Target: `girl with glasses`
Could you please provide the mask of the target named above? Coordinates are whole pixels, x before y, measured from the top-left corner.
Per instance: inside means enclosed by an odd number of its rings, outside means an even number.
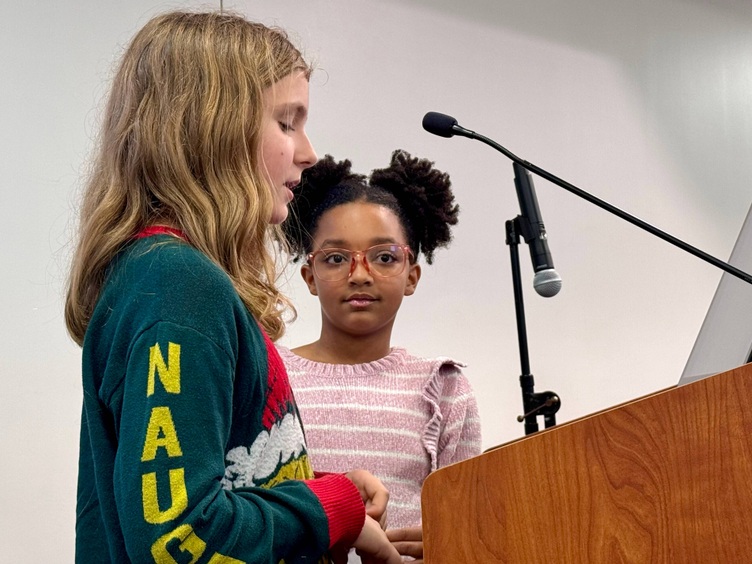
[[[388,494],[379,481],[364,471],[313,477],[298,411],[284,366],[272,342],[283,333],[282,308],[287,303],[273,283],[277,270],[268,249],[271,228],[285,219],[292,189],[317,158],[305,132],[310,68],[283,32],[229,14],[172,12],[152,19],[138,32],[126,50],[113,81],[92,173],[84,191],[79,234],[66,301],[66,322],[73,339],[83,347],[83,397],[76,528],[76,562],[318,562],[329,551],[356,546],[378,562],[400,563],[400,557],[379,524]]]
[[[373,171],[369,178],[352,172],[350,161],[337,162],[329,155],[304,172],[301,187],[296,191],[283,229],[295,260],[305,259],[300,271],[310,292],[320,300],[322,325],[319,340],[294,349],[280,348],[306,428],[309,452],[318,469],[336,472],[353,465],[371,470],[390,490],[388,534],[403,555],[422,558],[420,492],[424,479],[433,470],[481,453],[478,409],[461,364],[448,358],[421,358],[391,344],[392,329],[403,298],[414,294],[421,276],[420,255],[431,265],[436,248],[448,246],[458,214],[448,175],[434,168],[431,162],[395,150],[389,167]]]

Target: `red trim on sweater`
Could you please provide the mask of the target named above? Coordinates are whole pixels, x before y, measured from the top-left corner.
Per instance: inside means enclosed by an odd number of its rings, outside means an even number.
[[[144,228],[134,236],[134,239],[142,239],[150,236],[166,234],[177,236],[177,237],[187,241],[187,237],[184,232],[176,228],[160,225],[152,225]]]
[[[275,424],[283,419],[286,413],[291,412],[294,398],[285,366],[274,344],[264,329],[259,325],[266,346],[268,363],[267,401],[262,416],[262,423],[265,429],[270,430]]]
[[[326,514],[329,525],[329,549],[338,544],[350,548],[359,535],[365,522],[366,513],[364,503],[358,490],[352,481],[343,474],[327,474],[319,478],[312,480],[305,480],[304,482],[318,498]]]

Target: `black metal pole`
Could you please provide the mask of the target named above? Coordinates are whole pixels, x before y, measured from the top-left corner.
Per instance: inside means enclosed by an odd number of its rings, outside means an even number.
[[[521,371],[520,384],[522,392],[523,410],[523,415],[517,418],[521,423],[524,419],[525,434],[529,435],[538,431],[537,417],[543,414],[545,427],[549,428],[556,424],[555,415],[561,404],[558,395],[549,391],[538,393],[534,393],[534,377],[530,372],[528,346],[524,306],[524,301],[519,262],[519,246],[520,238],[519,217],[512,220],[506,221],[506,243],[510,249],[510,253],[518,339]]]
[[[524,308],[524,303],[519,262],[519,244],[518,219],[506,221],[506,243],[509,247],[510,251],[516,320],[521,371],[520,384],[522,389],[523,411],[526,414],[530,411],[529,401],[534,392],[534,377],[530,373],[528,349]],[[524,416],[525,426],[525,435],[539,431],[535,413]]]

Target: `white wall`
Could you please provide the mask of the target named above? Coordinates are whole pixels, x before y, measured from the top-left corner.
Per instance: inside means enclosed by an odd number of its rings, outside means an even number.
[[[286,26],[319,68],[312,80],[310,134],[319,153],[350,158],[363,173],[386,164],[392,150],[399,147],[432,159],[451,174],[462,213],[453,244],[426,269],[417,294],[405,301],[393,341],[425,355],[449,355],[465,361],[479,400],[486,447],[521,436],[519,366],[508,253],[502,224],[518,214],[510,162],[489,148],[465,139],[439,139],[419,127],[425,111],[452,113],[465,126],[493,138],[518,155],[725,260],[752,200],[752,8],[745,0],[572,0],[565,3],[548,0],[380,1],[349,0],[266,2],[224,2],[258,20]],[[111,66],[127,39],[154,13],[189,2],[67,0],[53,3],[5,3],[2,8],[0,107],[0,222],[1,246],[0,325],[0,453],[0,542],[7,562],[71,561],[72,557],[80,386],[79,351],[66,336],[60,311],[80,183]],[[526,248],[521,248],[531,363],[537,390],[554,389],[563,399],[559,423],[668,386],[678,379],[721,274],[714,269],[541,179],[535,182],[556,265],[565,282],[560,296],[546,300],[533,293]],[[294,345],[315,339],[318,332],[318,305],[292,272],[288,291],[299,306],[300,318],[283,342]]]

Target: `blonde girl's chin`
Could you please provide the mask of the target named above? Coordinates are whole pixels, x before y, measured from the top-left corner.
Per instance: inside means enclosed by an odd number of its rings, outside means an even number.
[[[289,212],[288,208],[286,204],[275,203],[274,207],[273,207],[269,221],[270,225],[279,225],[287,219]]]

